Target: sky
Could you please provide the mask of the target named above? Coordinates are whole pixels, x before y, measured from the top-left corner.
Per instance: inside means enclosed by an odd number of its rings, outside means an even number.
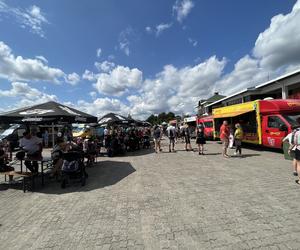
[[[208,98],[216,92],[224,95],[228,95],[287,73],[300,69],[300,0],[247,0],[243,1],[231,0],[121,0],[59,0],[34,1],[30,0],[0,0],[0,111],[6,111],[51,100],[59,102],[100,117],[109,112],[130,115],[135,118],[146,119],[149,115],[172,111],[177,114],[195,114],[198,100]]]

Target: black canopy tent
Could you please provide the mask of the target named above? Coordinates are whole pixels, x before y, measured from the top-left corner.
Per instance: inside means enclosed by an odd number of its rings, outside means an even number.
[[[53,129],[53,125],[56,124],[69,123],[67,124],[76,123],[93,123],[97,122],[97,117],[88,114],[83,112],[59,103],[52,101],[40,104],[6,112],[0,114],[0,123],[4,123],[9,124],[9,123],[24,124],[47,124],[52,125],[52,131]]]
[[[123,125],[128,125],[128,126],[134,123],[135,121],[133,119],[124,117],[124,116],[113,113],[109,113],[103,116],[103,117],[99,119],[98,123],[100,126]]]

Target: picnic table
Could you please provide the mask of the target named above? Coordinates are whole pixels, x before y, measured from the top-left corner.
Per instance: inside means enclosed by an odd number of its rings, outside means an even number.
[[[43,187],[44,185],[44,175],[45,177],[44,171],[49,168],[52,162],[52,161],[51,157],[42,157],[34,158],[30,157],[26,157],[22,159],[16,159],[9,164],[11,166],[15,166],[19,161],[20,163],[20,171],[13,171],[1,172],[0,174],[5,176],[5,183],[7,180],[6,176],[14,176],[24,178],[22,179],[23,187],[23,192],[27,191],[26,190],[26,181],[27,179],[31,179],[31,185],[33,190],[34,188],[34,180],[38,173],[41,173],[41,182]],[[25,162],[26,161],[37,161],[38,165],[41,170],[36,173],[28,172],[27,168],[25,166],[25,171],[23,171],[23,162]],[[45,164],[47,164],[46,166],[45,168]]]

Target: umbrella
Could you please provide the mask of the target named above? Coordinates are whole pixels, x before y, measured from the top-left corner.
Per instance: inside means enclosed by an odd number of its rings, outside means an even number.
[[[129,118],[124,117],[124,116],[113,113],[109,113],[103,116],[103,117],[99,119],[98,124],[103,126],[104,125],[129,125],[134,122],[134,120]]]
[[[92,123],[97,121],[97,118],[93,116],[70,107],[57,103],[53,101],[50,101],[45,103],[27,107],[3,113],[0,114],[0,123],[15,123],[19,124],[24,123],[38,123],[42,124],[63,123]]]

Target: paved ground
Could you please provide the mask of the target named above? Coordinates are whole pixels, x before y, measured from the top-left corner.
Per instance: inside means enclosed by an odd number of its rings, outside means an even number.
[[[65,190],[60,189],[59,184],[48,180],[45,188],[38,188],[35,193],[28,192],[24,194],[21,190],[12,188],[6,189],[1,184],[0,199],[0,249],[178,249],[300,249],[300,186],[295,184],[291,172],[290,162],[284,160],[280,153],[265,151],[244,150],[245,158],[224,159],[219,155],[220,145],[210,142],[207,146],[206,156],[200,156],[196,153],[183,151],[183,144],[177,145],[178,152],[155,154],[148,150],[143,151],[123,157],[110,158],[102,157],[97,167],[88,169],[89,177],[86,187],[80,187],[79,183],[74,183]]]

